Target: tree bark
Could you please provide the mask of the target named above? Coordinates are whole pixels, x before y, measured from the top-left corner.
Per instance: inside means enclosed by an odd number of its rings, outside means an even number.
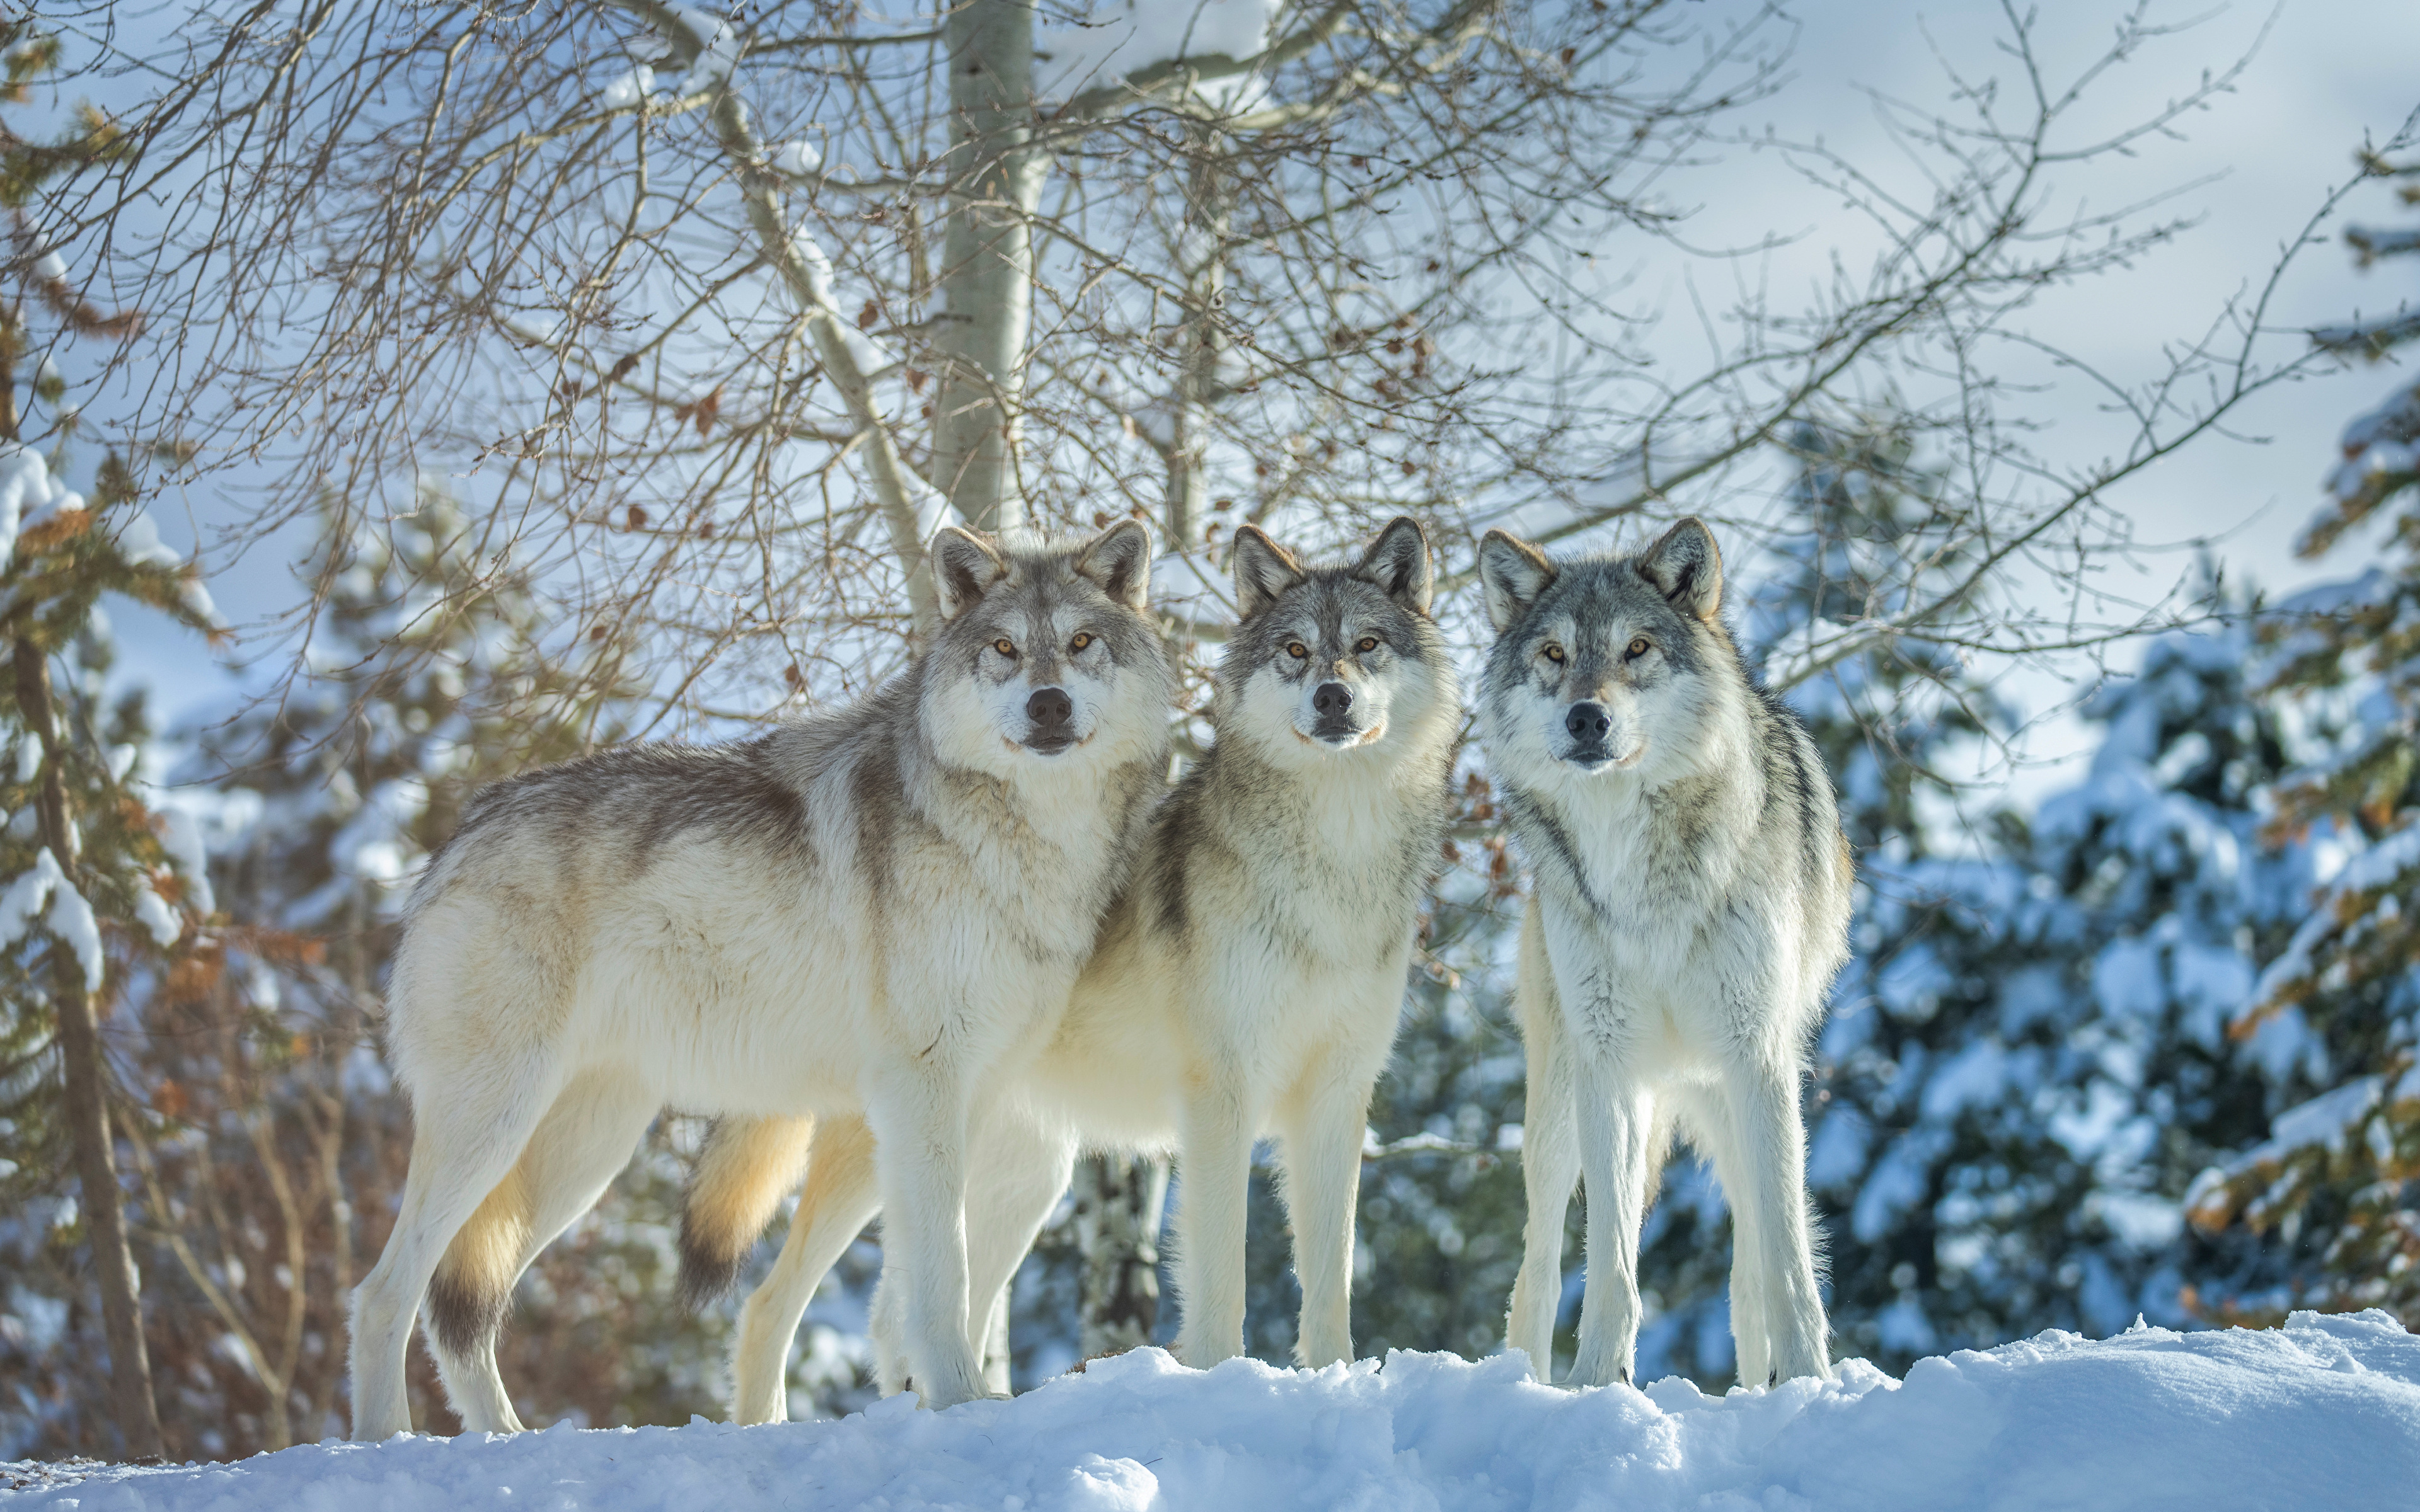
[[[1108,1154],[1087,1157],[1078,1165],[1075,1182],[1075,1213],[1078,1241],[1085,1257],[1079,1335],[1079,1358],[1090,1359],[1151,1344],[1158,1317],[1157,1247],[1169,1176],[1168,1163],[1161,1159]]]
[[[114,1412],[128,1458],[160,1457],[163,1445],[139,1304],[137,1276],[127,1241],[105,1098],[106,1091],[94,996],[85,987],[83,966],[72,949],[58,943],[52,948],[53,989],[62,1053],[65,1104],[110,1351]],[[14,642],[14,671],[21,717],[42,743],[44,756],[38,807],[41,836],[70,883],[78,881],[80,846],[68,814],[46,654],[29,638],[21,636]]]
[[[1187,291],[1178,379],[1174,393],[1166,511],[1167,549],[1182,552],[1201,543],[1209,506],[1207,447],[1211,409],[1222,394],[1218,374],[1221,343],[1218,318],[1223,295],[1225,245],[1232,198],[1223,177],[1215,135],[1205,132],[1198,145],[1201,155],[1190,177],[1187,222],[1180,249],[1180,262]]]
[[[979,530],[1009,530],[1027,523],[1015,455],[1032,300],[1032,218],[1038,205],[1047,157],[1032,147],[1033,114],[1033,9],[1030,0],[964,0],[950,10],[945,26],[952,106],[951,174],[955,183],[944,239],[943,301],[934,345],[941,357],[936,403],[932,476],[961,517]]]

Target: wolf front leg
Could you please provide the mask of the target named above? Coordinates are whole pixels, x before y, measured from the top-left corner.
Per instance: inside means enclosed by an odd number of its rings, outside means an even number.
[[[1576,1119],[1586,1196],[1586,1281],[1578,1340],[1570,1383],[1584,1386],[1631,1381],[1640,1306],[1637,1277],[1639,1240],[1651,1178],[1652,1096],[1637,1081],[1621,1054],[1582,1041],[1575,1046]]]
[[[1375,1077],[1357,1065],[1326,1063],[1314,1068],[1281,1119],[1284,1196],[1293,1234],[1295,1266],[1302,1295],[1295,1355],[1299,1365],[1314,1369],[1352,1359],[1350,1300],[1357,1197],[1369,1103]]]
[[[905,1283],[905,1348],[910,1381],[927,1408],[944,1409],[985,1395],[980,1364],[969,1334],[969,1273],[966,1222],[967,1141],[971,1114],[962,1074],[923,1057],[878,1074],[867,1103],[867,1121],[876,1137],[876,1163],[884,1219],[886,1263]]]
[[[1241,1089],[1214,1075],[1186,1098],[1179,1169],[1178,1273],[1182,1308],[1178,1352],[1185,1364],[1203,1369],[1242,1353],[1246,1284],[1246,1240],[1250,1153],[1254,1132]]]

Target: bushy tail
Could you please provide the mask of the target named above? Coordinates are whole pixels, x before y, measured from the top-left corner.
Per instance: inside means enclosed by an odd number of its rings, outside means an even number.
[[[443,1348],[458,1357],[472,1355],[500,1328],[532,1237],[532,1206],[527,1180],[518,1164],[506,1179],[491,1191],[448,1245],[432,1278],[427,1297],[430,1325]]]
[[[814,1126],[810,1119],[729,1118],[714,1119],[683,1202],[679,1240],[679,1294],[686,1306],[699,1308],[729,1292],[757,1239],[771,1219],[783,1196],[798,1185],[805,1169]]]

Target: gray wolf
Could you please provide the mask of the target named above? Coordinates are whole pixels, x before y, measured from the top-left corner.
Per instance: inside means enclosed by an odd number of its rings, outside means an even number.
[[[1711,1158],[1734,1216],[1731,1319],[1743,1382],[1828,1375],[1827,1343],[1805,1183],[1800,1088],[1829,984],[1846,957],[1853,873],[1832,787],[1805,727],[1751,676],[1722,620],[1722,558],[1704,525],[1686,518],[1640,554],[1557,561],[1499,530],[1483,538],[1480,559],[1486,608],[1497,636],[1485,666],[1480,716],[1492,778],[1536,882],[1519,938],[1516,999],[1528,1061],[1523,1161],[1528,1210],[1524,1259],[1509,1308],[1508,1337],[1544,1380],[1549,1372],[1564,1216],[1576,1180],[1586,1177],[1586,1284],[1573,1382],[1629,1381],[1640,1315],[1636,1266],[1642,1218],[1676,1132]]]
[[[858,1116],[880,1137],[876,1174],[907,1276],[905,1349],[934,1406],[982,1393],[969,1337],[963,1220],[969,1133],[1005,1070],[1047,1042],[1136,854],[1142,823],[1165,783],[1171,666],[1147,613],[1149,533],[1128,521],[1077,546],[1012,550],[955,528],[939,532],[929,551],[944,618],[929,647],[903,673],[857,702],[735,745],[632,747],[531,773],[483,790],[413,889],[391,986],[385,1042],[414,1109],[415,1138],[396,1226],[377,1265],[354,1294],[351,1360],[355,1437],[374,1440],[409,1428],[404,1351],[424,1294],[440,1373],[467,1430],[507,1431],[520,1427],[494,1368],[493,1338],[514,1280],[538,1249],[593,1203],[662,1105],[737,1118]],[[754,1155],[796,1165],[804,1139]]]
[[[1352,1358],[1349,1308],[1355,1212],[1368,1104],[1394,1039],[1421,898],[1439,861],[1460,715],[1450,657],[1429,613],[1435,573],[1421,528],[1401,517],[1350,565],[1308,568],[1254,527],[1238,530],[1232,557],[1241,619],[1227,645],[1212,710],[1216,740],[1152,817],[1131,886],[1112,909],[1047,1050],[1030,1063],[980,1142],[990,1162],[982,1199],[999,1227],[969,1238],[995,1268],[974,1278],[978,1297],[1004,1285],[1063,1190],[1078,1146],[1178,1154],[1176,1277],[1183,1306],[1178,1355],[1199,1368],[1241,1353],[1245,1304],[1246,1196],[1254,1138],[1276,1135],[1302,1298],[1296,1359],[1312,1367]],[[744,1423],[783,1417],[782,1372],[791,1335],[817,1281],[875,1209],[864,1142],[855,1131],[817,1130],[803,1195],[780,1261],[743,1313],[734,1412]],[[706,1161],[690,1215],[769,1213],[770,1162]],[[874,1321],[887,1387],[896,1388],[897,1273],[888,1268]],[[685,1241],[685,1253],[737,1254],[756,1238],[753,1227]],[[730,1138],[779,1141],[778,1132],[732,1130]]]

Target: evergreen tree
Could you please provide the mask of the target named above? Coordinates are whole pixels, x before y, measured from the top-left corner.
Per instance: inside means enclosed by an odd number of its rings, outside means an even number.
[[[101,595],[117,593],[208,632],[214,618],[189,565],[161,545],[155,525],[136,505],[136,481],[116,453],[101,459],[90,501],[59,479],[83,426],[59,363],[94,345],[112,348],[138,327],[135,316],[100,312],[78,294],[64,256],[44,244],[23,207],[49,186],[104,166],[123,154],[123,140],[103,115],[86,107],[66,132],[49,143],[0,128],[0,204],[10,217],[19,297],[0,300],[0,618],[15,673],[0,698],[0,732],[13,759],[0,775],[0,800],[14,816],[0,843],[0,1183],[19,1196],[51,1188],[71,1168],[77,1205],[57,1211],[54,1233],[84,1240],[101,1304],[117,1450],[128,1457],[158,1454],[161,1441],[112,1127],[115,1077],[101,1030],[134,954],[159,960],[176,951],[188,933],[187,904],[203,899],[198,853],[178,845],[131,777],[140,748],[140,708],[103,709],[99,680],[108,663]],[[20,106],[58,60],[58,42],[28,17],[0,23],[1,101]],[[50,1242],[19,1221],[7,1238],[20,1252]]]
[[[2404,382],[2342,434],[2343,461],[2326,478],[2327,498],[2297,545],[2300,555],[2319,559],[2350,534],[2366,538],[2376,562],[2356,578],[2304,593],[2283,604],[2267,626],[2269,688],[2297,710],[2336,710],[2345,726],[2322,757],[2289,775],[2275,791],[2274,834],[2309,835],[2344,857],[2310,897],[2305,920],[2265,971],[2237,1030],[2288,1044],[2312,1078],[2280,1089],[2319,1094],[2278,1108],[2264,1141],[2212,1167],[2193,1195],[2195,1222],[2215,1230],[2236,1221],[2304,1249],[2308,1261],[2269,1301],[2338,1307],[2384,1306],[2420,1324],[2420,382]],[[2420,338],[2420,313],[2406,300],[2391,316],[2314,333],[2320,345],[2375,361]],[[2420,255],[2420,224],[2395,228],[2353,227],[2347,237],[2362,264]],[[2420,168],[2408,135],[2365,161],[2378,177],[2399,181],[2402,203],[2420,206]]]

